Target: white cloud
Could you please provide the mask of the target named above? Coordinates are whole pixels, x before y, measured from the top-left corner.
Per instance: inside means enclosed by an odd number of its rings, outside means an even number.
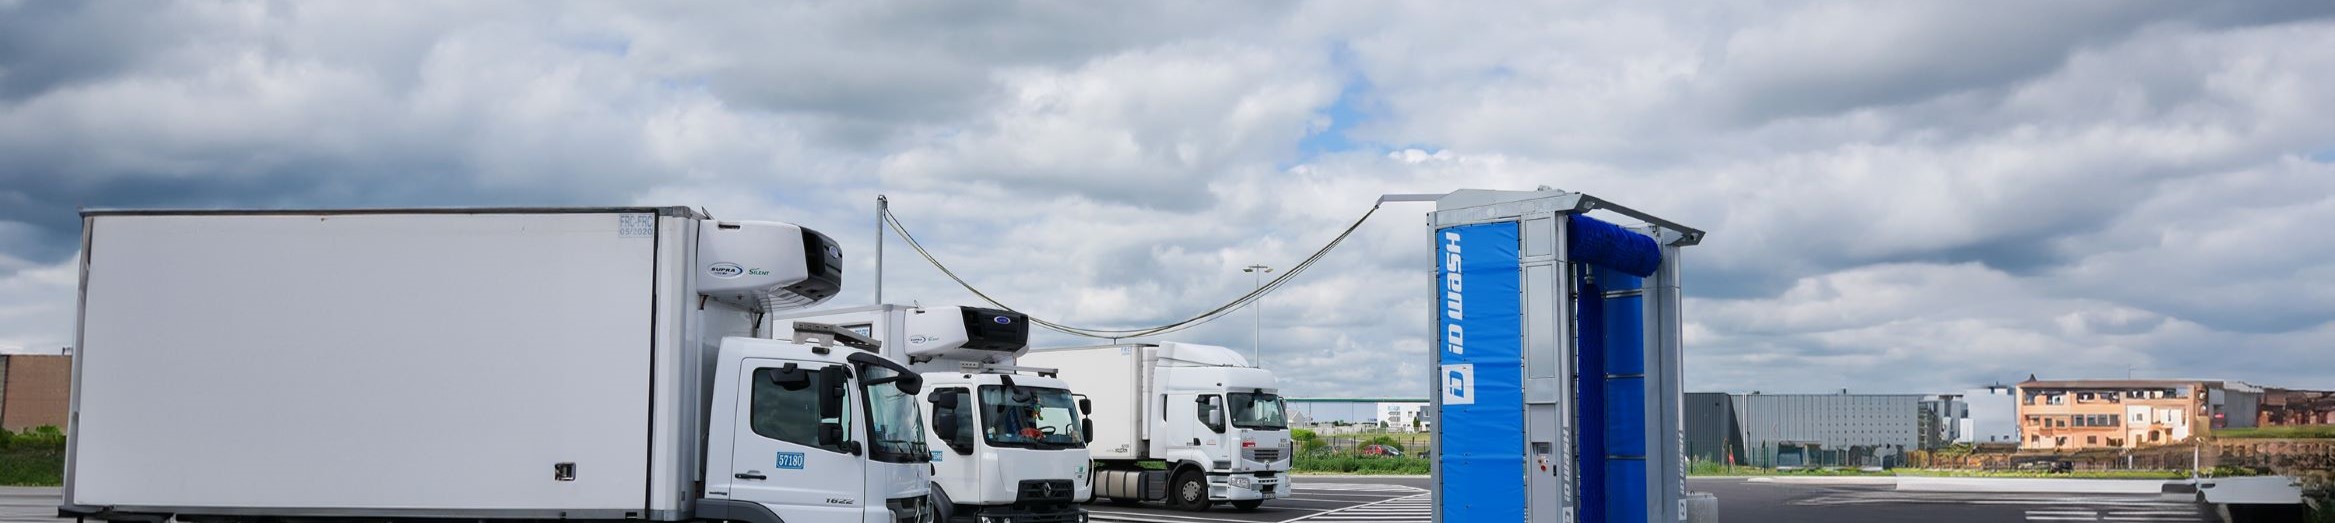
[[[2191,374],[2297,386],[2335,386],[2290,364],[2335,340],[2335,238],[2313,228],[2335,218],[2335,25],[2320,2],[2207,5],[2172,2],[2032,6],[1999,2],[1832,3],[1795,1],[1705,6],[1612,2],[1475,4],[1315,2],[1133,5],[1015,2],[970,8],[918,2],[692,4],[645,9],[629,4],[51,4],[0,4],[0,345],[69,340],[70,287],[50,283],[75,251],[78,207],[640,204],[704,206],[722,218],[796,221],[842,239],[850,256],[845,303],[872,292],[872,198],[882,193],[943,261],[1008,303],[1069,324],[1129,328],[1183,318],[1249,290],[1249,263],[1289,268],[1384,194],[1547,186],[1589,192],[1712,231],[1706,244],[1686,251],[1691,387],[1741,390],[1942,390],[2028,375]],[[1424,377],[1422,205],[1390,205],[1331,258],[1265,301],[1265,358],[1300,396],[1420,396]],[[885,292],[890,300],[974,304],[974,298],[892,243]],[[1254,334],[1245,310],[1177,337],[1245,348]]]

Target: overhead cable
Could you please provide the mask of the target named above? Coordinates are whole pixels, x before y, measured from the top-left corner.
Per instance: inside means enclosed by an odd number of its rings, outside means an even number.
[[[1023,310],[1007,305],[973,285],[944,264],[919,242],[887,207],[881,210],[882,218],[921,257],[952,280],[991,306],[1024,314],[1032,323],[1056,331],[1079,336],[1114,340],[1167,334],[1195,327],[1235,311],[1269,294],[1306,271],[1349,237],[1378,210],[1379,204],[1374,203],[1368,210],[1318,250],[1291,269],[1229,302],[1182,320],[1158,326],[1128,329],[1108,329],[1077,327],[1047,320]]]

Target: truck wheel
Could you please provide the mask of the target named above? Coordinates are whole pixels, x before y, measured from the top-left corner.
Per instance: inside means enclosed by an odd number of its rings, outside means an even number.
[[[1180,510],[1198,512],[1207,511],[1212,503],[1209,498],[1209,487],[1203,474],[1188,470],[1177,475],[1171,483],[1171,490],[1167,500],[1170,505]]]
[[[1263,504],[1264,500],[1236,500],[1229,503],[1237,509],[1245,511],[1252,511],[1257,509]]]
[[[954,512],[952,503],[944,492],[935,484],[931,489],[928,499],[928,503],[931,507],[935,522],[942,523],[953,523]]]

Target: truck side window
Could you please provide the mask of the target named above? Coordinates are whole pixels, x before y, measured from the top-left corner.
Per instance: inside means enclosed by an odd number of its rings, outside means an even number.
[[[937,390],[934,394],[954,397],[954,403],[946,407],[934,406],[932,429],[958,454],[971,454],[975,433],[975,421],[973,414],[971,398],[965,389],[952,389]]]
[[[1217,395],[1201,395],[1196,398],[1197,408],[1196,413],[1199,420],[1213,432],[1223,433],[1225,429],[1222,422],[1224,418],[1220,415],[1213,416],[1210,414],[1222,412],[1224,408],[1222,397]]]
[[[781,372],[781,369],[764,368],[757,371],[753,380],[749,423],[754,433],[772,439],[839,453],[848,452],[842,443],[821,446],[818,442],[821,424],[834,423],[846,427],[845,434],[849,435],[850,409],[846,407],[839,418],[819,418],[818,393],[827,389],[819,372],[802,372],[799,380],[772,380],[768,373]]]

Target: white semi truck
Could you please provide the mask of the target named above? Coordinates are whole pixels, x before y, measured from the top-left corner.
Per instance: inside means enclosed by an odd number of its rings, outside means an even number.
[[[538,520],[898,523],[929,521],[929,462],[917,400],[922,379],[898,362],[843,346],[869,344],[850,332],[809,324],[781,333],[758,332],[763,314],[819,304],[840,290],[842,258],[833,240],[814,231],[783,223],[717,221],[684,207],[283,211],[101,211],[84,213],[82,288],[63,516],[126,521],[481,521]]]
[[[1094,423],[1089,451],[1095,461],[1094,496],[1122,504],[1158,499],[1183,510],[1203,511],[1220,502],[1245,510],[1289,494],[1288,472],[1294,454],[1274,374],[1252,366],[1234,350],[1216,346],[1170,342],[1154,344],[1126,344],[1037,350],[1020,357],[1021,364],[1058,369],[1063,380],[1093,402],[1095,408],[1089,415]]]
[[[904,361],[925,378],[925,406],[931,413],[928,445],[933,452],[932,505],[941,519],[992,523],[1085,522],[1086,511],[1078,505],[1090,499],[1087,424],[1080,414],[1089,407],[1050,369],[1015,367],[1015,357],[1028,350],[1029,322],[1021,313],[975,307],[878,305],[786,315],[773,320],[773,327],[782,332],[799,322],[830,324],[880,340],[883,356]]]

